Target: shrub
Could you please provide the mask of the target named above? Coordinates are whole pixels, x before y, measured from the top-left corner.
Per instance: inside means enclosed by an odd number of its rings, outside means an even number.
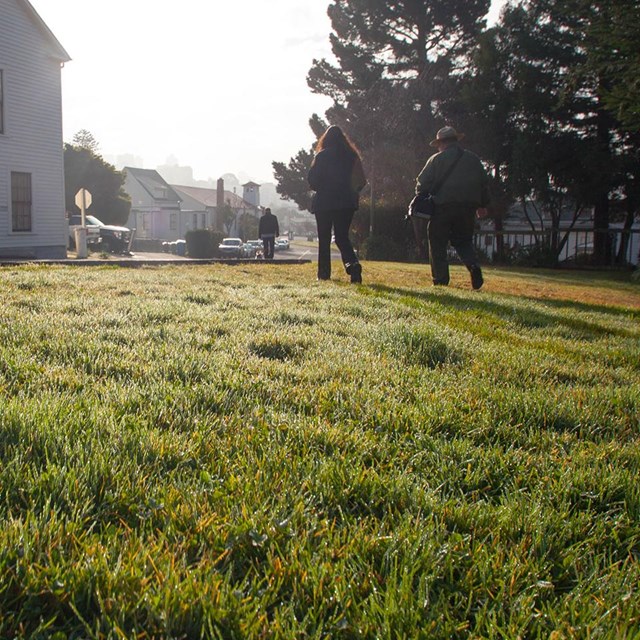
[[[515,266],[528,267],[542,267],[553,268],[557,266],[557,252],[543,244],[534,244],[528,246],[512,248],[506,257],[505,263]]]
[[[381,204],[376,207],[374,214],[374,237],[368,237],[370,218],[370,213],[364,206],[357,212],[352,227],[352,236],[360,251],[360,255],[368,260],[412,261],[419,260],[419,253],[412,225],[405,219],[406,207],[404,203],[399,205]]]
[[[223,237],[222,233],[206,229],[188,230],[185,236],[187,246],[187,254],[193,258],[211,258],[218,257],[218,247]]]
[[[360,254],[363,258],[368,260],[391,261],[406,261],[408,257],[407,247],[394,240],[382,235],[373,235],[366,239],[361,246]]]

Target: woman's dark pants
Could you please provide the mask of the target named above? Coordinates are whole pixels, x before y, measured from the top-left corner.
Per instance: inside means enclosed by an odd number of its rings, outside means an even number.
[[[351,273],[351,266],[359,262],[349,238],[349,230],[354,214],[354,210],[335,210],[316,213],[319,248],[318,249],[318,279],[329,279],[331,275],[331,242],[332,230],[335,236],[335,242],[340,252],[347,273]]]

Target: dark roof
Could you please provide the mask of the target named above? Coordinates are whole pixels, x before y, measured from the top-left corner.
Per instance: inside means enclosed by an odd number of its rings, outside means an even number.
[[[251,186],[255,186],[260,187],[261,185],[256,183],[252,181],[250,181],[242,185],[244,187]]]
[[[217,190],[209,188],[177,185],[170,186],[180,194],[188,196],[207,207],[213,207],[217,206]],[[234,193],[226,190],[224,192],[224,203],[229,205],[233,208],[256,208],[255,206]]]
[[[124,171],[129,175],[135,178],[154,200],[168,202],[180,202],[181,199],[174,189],[166,182],[156,170],[151,170],[132,167],[124,167]],[[158,197],[157,189],[162,189],[167,197]]]
[[[33,7],[28,0],[18,0],[18,4],[22,6],[23,8],[39,29],[52,46],[54,50],[54,55],[62,62],[67,62],[71,60],[69,55]]]

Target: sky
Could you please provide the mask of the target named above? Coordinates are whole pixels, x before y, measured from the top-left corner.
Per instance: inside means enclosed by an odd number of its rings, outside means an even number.
[[[89,130],[98,141],[101,154],[112,163],[122,154],[137,156],[145,169],[171,163],[192,166],[195,180],[215,179],[228,172],[260,183],[273,181],[271,161],[288,161],[301,148],[311,146],[314,140],[307,122],[313,113],[323,114],[330,105],[328,97],[311,94],[305,80],[314,58],[331,57],[329,38],[331,27],[326,12],[330,0],[125,0],[111,0],[107,3],[82,0],[29,0],[71,57],[62,70],[63,134],[66,143],[81,129]],[[494,0],[493,15],[502,0]]]

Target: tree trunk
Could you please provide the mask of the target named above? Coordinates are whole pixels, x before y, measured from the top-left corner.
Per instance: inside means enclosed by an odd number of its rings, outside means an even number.
[[[609,201],[610,181],[609,177],[611,169],[611,131],[610,126],[611,116],[601,107],[597,114],[597,142],[604,161],[602,167],[602,177],[594,205],[594,264],[602,266],[612,263],[612,248],[609,233]]]

